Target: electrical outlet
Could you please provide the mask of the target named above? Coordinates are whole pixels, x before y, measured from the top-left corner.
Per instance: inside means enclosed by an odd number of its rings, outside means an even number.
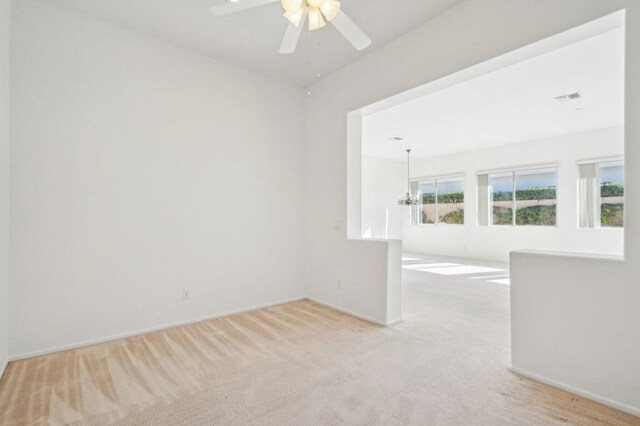
[[[190,294],[188,290],[183,290],[182,294],[182,298],[183,300],[187,300],[190,299]]]

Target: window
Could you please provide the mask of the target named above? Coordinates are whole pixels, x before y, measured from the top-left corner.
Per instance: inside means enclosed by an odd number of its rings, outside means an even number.
[[[436,222],[437,211],[436,202],[436,180],[431,181],[418,182],[418,197],[420,201],[418,223],[423,224],[435,224]]]
[[[464,224],[464,183],[463,178],[450,178],[446,179],[437,179],[437,201],[438,223],[453,224]]]
[[[420,224],[464,224],[464,184],[463,177],[448,177],[423,180],[414,183],[420,201],[415,223]]]
[[[603,160],[579,163],[579,226],[583,228],[594,228],[598,227],[611,228],[622,228],[624,224],[624,162],[620,160],[609,161]]]
[[[544,169],[515,172],[515,204],[516,208],[515,219],[516,225],[551,226],[556,226],[556,183],[557,177],[555,168]]]
[[[599,164],[600,190],[600,223],[602,227],[624,227],[624,169],[623,162],[608,162]]]
[[[478,226],[556,226],[556,197],[557,175],[557,170],[555,167],[529,169],[478,174]]]
[[[513,172],[507,173],[497,173],[489,175],[489,181],[491,213],[491,225],[513,225]]]

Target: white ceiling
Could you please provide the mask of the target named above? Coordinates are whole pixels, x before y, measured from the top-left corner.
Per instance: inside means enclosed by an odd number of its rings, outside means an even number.
[[[516,64],[429,95],[365,117],[363,121],[363,156],[403,160],[407,157],[404,149],[413,148],[412,158],[426,158],[603,128],[624,125],[624,29],[620,28]],[[578,101],[559,103],[553,98],[578,91],[584,97]],[[404,141],[391,141],[396,136],[403,137]]]
[[[287,26],[280,3],[271,4],[230,16],[217,18],[208,11],[211,6],[222,4],[227,0],[43,0],[65,6],[102,20],[199,52],[217,59],[270,75],[305,87],[317,79],[317,75],[325,76],[341,68],[358,57],[406,33],[463,0],[403,0],[399,2],[390,0],[341,0],[342,8],[371,38],[373,45],[363,52],[358,52],[330,25],[311,33],[305,29],[296,53],[289,55],[279,55],[278,50]]]

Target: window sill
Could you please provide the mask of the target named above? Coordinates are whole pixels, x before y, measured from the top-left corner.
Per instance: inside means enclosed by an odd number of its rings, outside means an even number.
[[[520,229],[559,229],[559,225],[490,225],[486,226],[482,225],[475,225],[479,228],[489,228]],[[587,228],[582,228],[585,229]]]
[[[621,231],[623,232],[625,228],[623,227],[595,227],[591,228],[583,227],[577,227],[578,230],[595,231],[603,231],[601,230],[608,231]]]
[[[463,227],[466,225],[464,224],[453,224],[439,223],[437,224],[413,224],[410,226],[421,227],[435,227],[433,226],[441,227],[439,226],[446,227]]]

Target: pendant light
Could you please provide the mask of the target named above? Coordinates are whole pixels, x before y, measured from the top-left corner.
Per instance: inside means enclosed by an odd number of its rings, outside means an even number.
[[[410,155],[411,149],[407,149],[407,192],[401,196],[398,201],[398,205],[403,206],[414,206],[420,204],[417,195],[411,194],[410,169]]]

